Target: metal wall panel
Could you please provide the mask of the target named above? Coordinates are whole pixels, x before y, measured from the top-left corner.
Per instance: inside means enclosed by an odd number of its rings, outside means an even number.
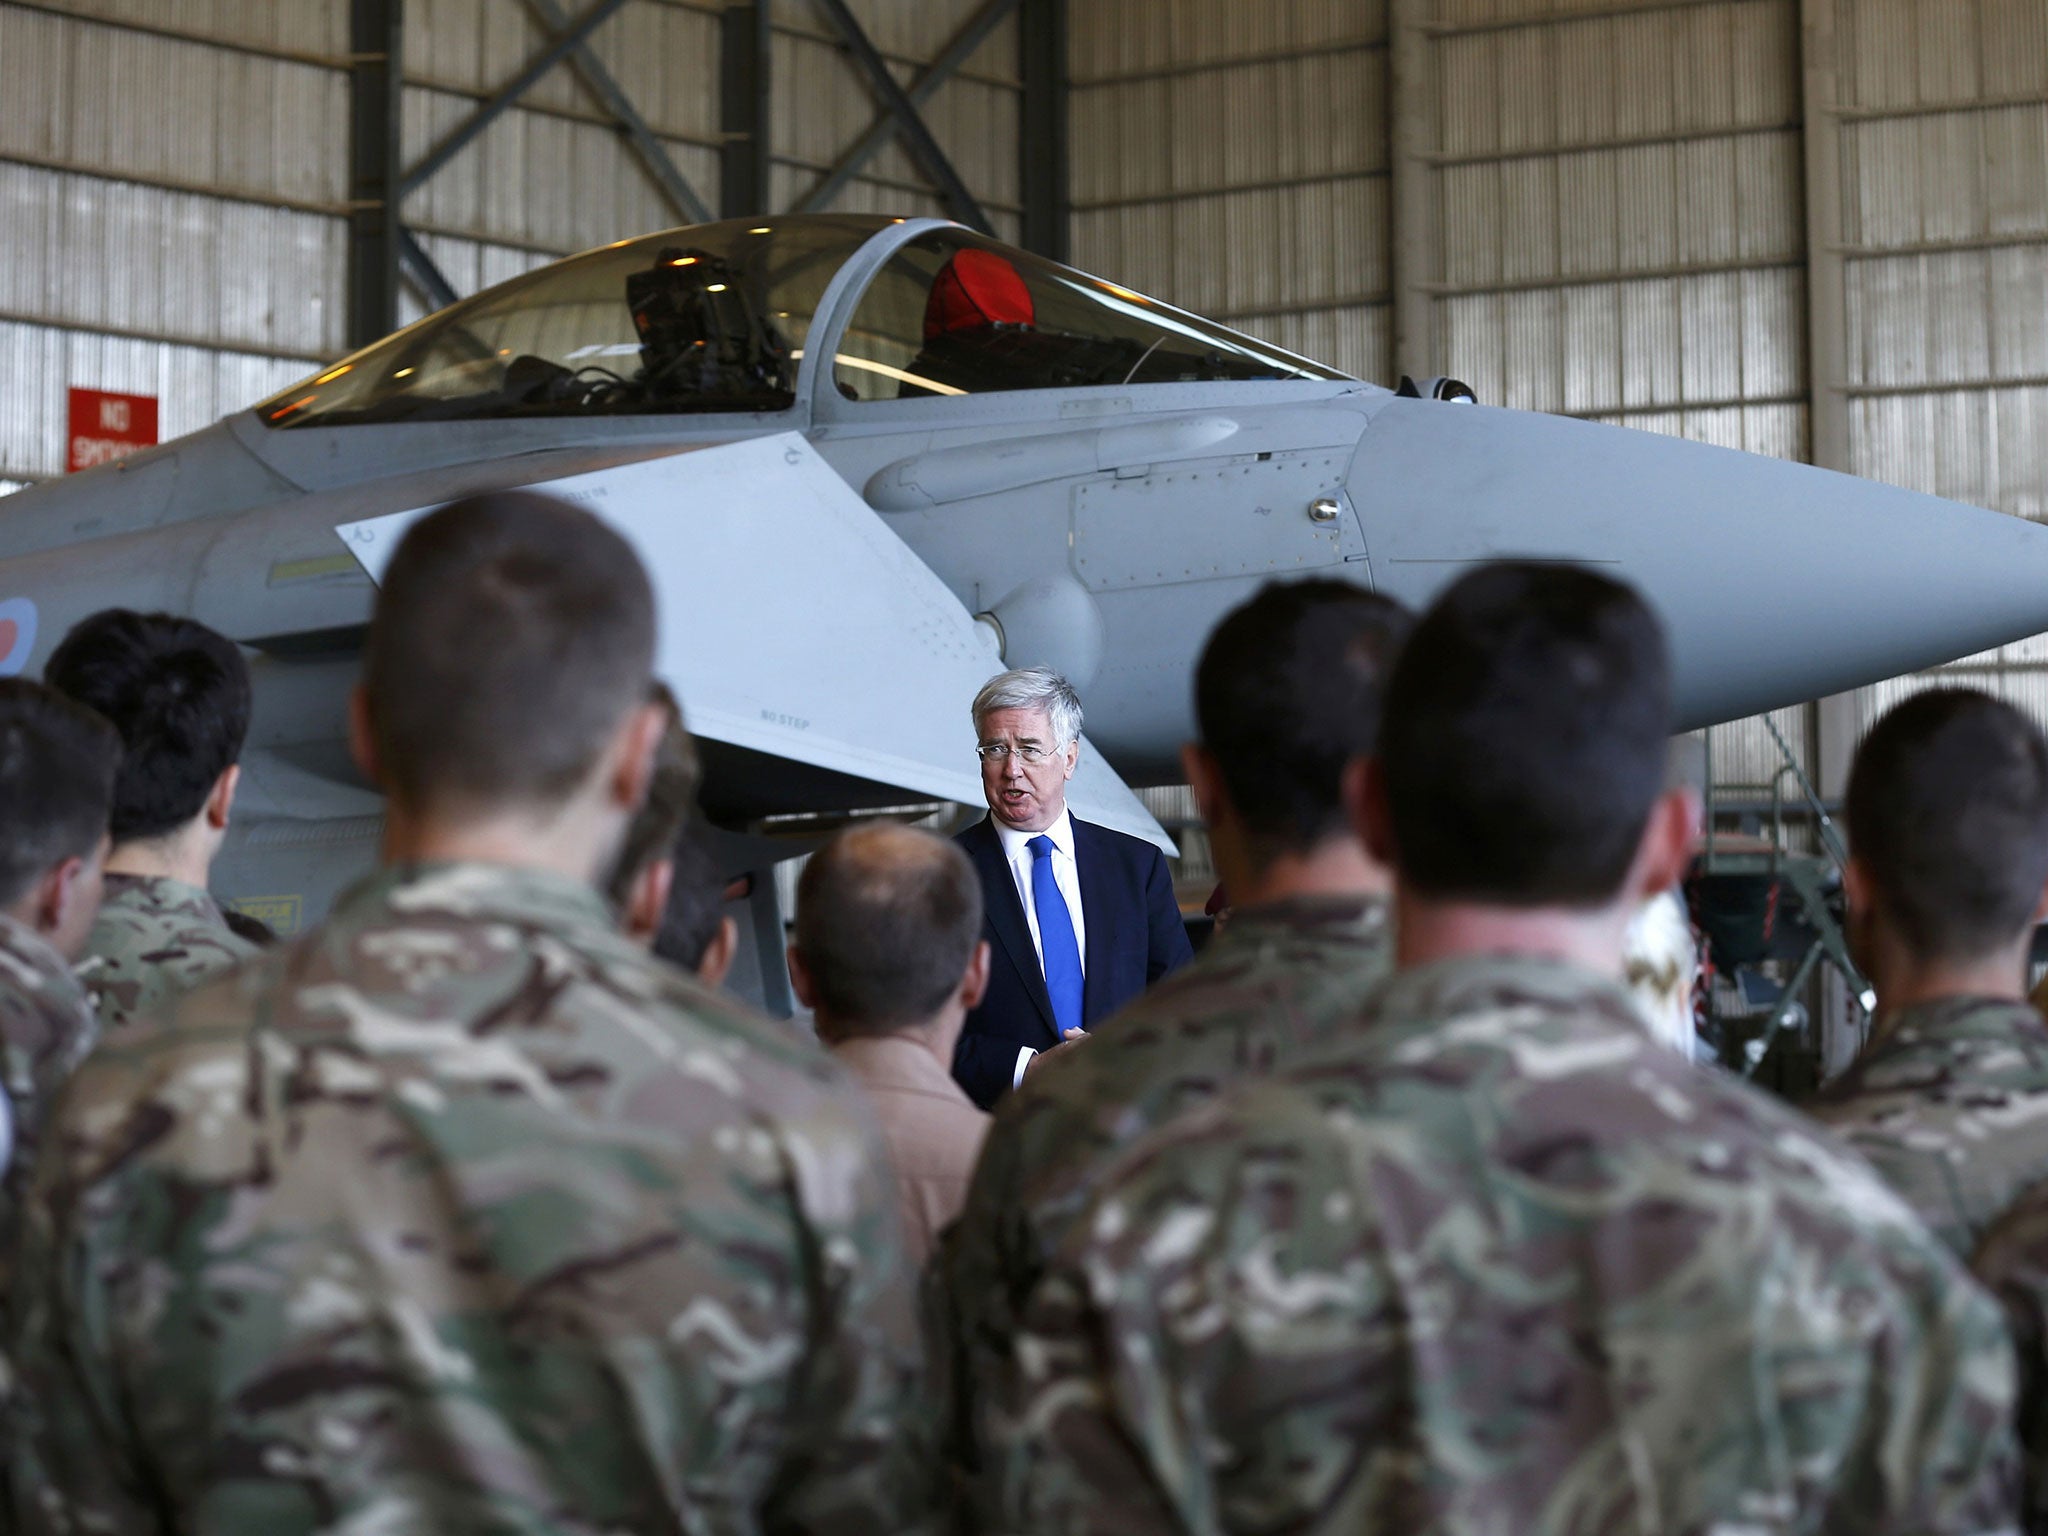
[[[871,88],[809,0],[782,0],[775,12],[777,27],[772,53],[772,136],[776,166],[799,199],[884,112]],[[955,74],[920,109],[933,136],[990,218],[1013,230],[1019,206],[1017,32],[1013,18],[998,25]],[[906,89],[981,8],[982,0],[850,0],[851,10]],[[831,211],[913,214],[946,212],[907,152],[893,141],[885,145],[831,204]]]
[[[340,256],[331,218],[0,162],[0,223],[7,231],[8,260],[0,263],[0,312],[114,331],[150,333],[174,339],[314,359],[331,355],[341,347]]]
[[[1832,18],[1845,52],[1840,144],[1850,459],[1854,472],[2036,519],[2048,518],[2048,127],[2048,7],[2037,0],[1833,0]],[[1857,701],[1857,725],[1866,726],[1900,697],[1942,680],[1984,687],[2048,721],[2048,636],[1865,691]]]
[[[1221,0],[1111,0],[1073,8],[1070,24],[1074,260],[1083,267],[1370,378],[1385,379],[1390,369],[1385,5],[1327,0],[1254,7]]]

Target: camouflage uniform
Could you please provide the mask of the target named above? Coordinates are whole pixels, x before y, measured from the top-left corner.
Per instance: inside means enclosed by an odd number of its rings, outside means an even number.
[[[946,1321],[955,1459],[973,1465],[973,1388],[1009,1354],[1020,1310],[1115,1149],[1236,1082],[1273,1073],[1323,1043],[1333,1024],[1354,1020],[1367,995],[1391,970],[1389,904],[1377,897],[1293,898],[1237,911],[1192,964],[1168,977],[1096,1030],[1089,1042],[1050,1060],[1000,1102],[963,1211],[942,1252]]]
[[[162,1017],[180,995],[257,955],[259,948],[233,931],[222,908],[207,891],[169,878],[108,873],[100,913],[87,942],[82,972],[86,975],[104,1027],[114,1032],[139,1016]]]
[[[2013,1367],[1998,1310],[1878,1177],[1777,1101],[1658,1045],[1620,986],[1563,964],[1495,958],[1446,962],[1399,976],[1376,996],[1357,1047],[1194,1111],[1138,1145],[1113,1169],[1032,1301],[1003,1393],[998,1484],[1007,1529],[1046,1532],[1509,1533],[1953,1532],[2011,1529]]]
[[[1983,997],[1955,997],[1922,1002],[1886,1019],[1855,1060],[1803,1107],[1850,1142],[1959,1256],[1967,1260],[1984,1231],[2025,1188],[2048,1177],[2048,1026],[2027,1003]]]
[[[95,1053],[66,1096],[27,1228],[33,1287],[19,1338],[41,1488],[19,1511],[30,1529],[238,1533],[615,1532],[889,1532],[914,1529],[930,1496],[914,1306],[885,1153],[858,1091],[813,1043],[720,999],[624,939],[593,889],[540,872],[451,863],[383,872],[346,895],[322,929],[184,998],[168,1027]]]
[[[44,1117],[55,1095],[95,1043],[99,1027],[82,984],[62,956],[31,929],[0,914],[0,1061],[4,1061],[8,1117],[12,1129],[0,1187],[0,1259],[12,1251],[19,1203],[28,1189]]]
[[[2038,1184],[2011,1204],[1985,1235],[1972,1260],[1972,1268],[2003,1304],[2016,1348],[2020,1384],[2018,1429],[2027,1468],[2022,1527],[2030,1533],[2048,1533],[2048,1183]]]

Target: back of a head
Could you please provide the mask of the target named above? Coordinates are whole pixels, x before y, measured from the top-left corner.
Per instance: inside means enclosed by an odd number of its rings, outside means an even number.
[[[1887,713],[1859,746],[1848,781],[1845,811],[1852,853],[1868,872],[1879,904],[1899,938],[1923,961],[1964,961],[1983,958],[2014,943],[2028,931],[2048,878],[2048,746],[2039,730],[2013,707],[1975,690],[1939,689],[1916,694]]]
[[[697,971],[722,922],[727,878],[703,819],[694,816],[686,821],[672,846],[673,873],[667,903],[652,948],[656,956],[687,971]]]
[[[695,807],[700,770],[695,744],[686,727],[678,701],[666,684],[656,683],[649,698],[663,709],[665,722],[645,798],[628,825],[606,884],[606,894],[615,906],[623,907],[630,897],[635,880],[658,859],[668,855],[676,845]]]
[[[1262,859],[1305,850],[1347,827],[1340,785],[1346,763],[1375,751],[1385,687],[1395,655],[1413,621],[1402,605],[1342,582],[1319,579],[1269,585],[1225,617],[1210,635],[1195,672],[1195,706],[1202,743],[1214,757],[1230,799]]]
[[[810,859],[799,881],[794,936],[796,950],[812,980],[818,1013],[842,1034],[877,1034],[925,1021],[938,1012],[962,981],[982,929],[982,892],[971,864],[953,842],[896,824],[843,831]]]
[[[124,747],[109,825],[116,844],[159,837],[183,827],[199,814],[220,775],[239,760],[248,729],[251,701],[249,672],[238,647],[216,632],[188,618],[115,609],[96,613],[74,626],[45,664],[47,684],[102,715],[118,732]]]
[[[122,750],[114,728],[90,709],[46,686],[25,678],[0,678],[0,907],[14,904],[48,870],[69,857],[90,857],[104,834]]]
[[[1504,562],[1474,570],[1444,591],[1411,633],[1389,683],[1380,746],[1396,859],[1403,883],[1423,897],[1511,906],[1598,907],[1616,898],[1666,778],[1672,692],[1665,640],[1657,618],[1631,588],[1588,570],[1550,563]]]
[[[646,574],[628,542],[596,518],[568,504],[532,492],[502,492],[462,499],[423,518],[406,533],[384,576],[364,658],[364,687],[379,769],[386,792],[413,812],[466,814],[559,802],[590,772],[618,724],[648,697],[655,635],[654,599]]]

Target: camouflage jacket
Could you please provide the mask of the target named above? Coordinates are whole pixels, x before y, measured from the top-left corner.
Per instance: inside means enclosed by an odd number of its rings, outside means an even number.
[[[2016,1349],[2020,1388],[2017,1422],[2026,1469],[2022,1526],[2028,1533],[2048,1533],[2048,1183],[2041,1183],[2019,1197],[1989,1229],[1975,1251],[1971,1267],[2004,1306]]]
[[[1978,997],[1941,999],[1909,1007],[1884,1022],[1856,1059],[1804,1107],[1850,1142],[1959,1256],[1967,1259],[1988,1225],[2029,1185],[2048,1179],[2048,1024],[2026,1003]]]
[[[93,1046],[99,1029],[83,986],[61,955],[30,929],[8,917],[0,916],[0,1062],[4,1064],[10,1134],[0,1144],[5,1175],[0,1181],[0,1260],[12,1251],[19,1203],[29,1187],[45,1116],[56,1093]]]
[[[917,1319],[885,1153],[859,1091],[814,1043],[723,1000],[628,942],[592,889],[538,872],[453,863],[384,872],[350,892],[315,932],[184,998],[167,1026],[92,1056],[65,1097],[29,1219],[24,1268],[33,1274],[16,1350],[34,1409],[35,1488],[17,1511],[27,1529],[102,1533],[494,1532],[891,1533],[915,1529],[930,1499]]]
[[[997,1498],[1006,1529],[1050,1532],[1337,1533],[1932,1533],[2011,1529],[2013,1367],[1998,1310],[1876,1175],[1779,1102],[1656,1044],[1620,986],[1557,963],[1481,958],[1403,973],[1376,995],[1357,1048],[1194,1110],[1136,1147],[1113,1169],[1032,1301],[1001,1396]]]
[[[1051,1059],[1002,1101],[975,1172],[966,1205],[942,1252],[945,1319],[955,1459],[973,1464],[973,1386],[1011,1349],[1019,1311],[1101,1172],[1120,1146],[1238,1081],[1269,1075],[1323,1044],[1333,1025],[1354,1020],[1368,993],[1386,977],[1392,963],[1389,906],[1382,898],[1325,897],[1277,902],[1237,911],[1197,958],[1095,1029],[1087,1043]]]
[[[259,949],[229,928],[223,909],[207,891],[173,879],[108,873],[100,913],[88,939],[80,973],[86,977],[103,1025],[113,1032],[140,1016],[160,1017],[169,1012],[177,997],[257,954]]]

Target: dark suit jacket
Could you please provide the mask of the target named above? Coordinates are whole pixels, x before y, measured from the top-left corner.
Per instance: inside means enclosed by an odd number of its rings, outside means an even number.
[[[1175,900],[1165,860],[1153,844],[1073,817],[1072,823],[1085,931],[1084,1026],[1113,1014],[1160,977],[1192,958],[1192,949]],[[1047,1050],[1059,1043],[1053,1011],[1018,891],[991,818],[984,818],[955,839],[978,869],[985,901],[984,935],[992,949],[990,984],[982,1004],[968,1016],[954,1058],[954,1078],[974,1101],[986,1110],[1011,1087],[1019,1047]]]

